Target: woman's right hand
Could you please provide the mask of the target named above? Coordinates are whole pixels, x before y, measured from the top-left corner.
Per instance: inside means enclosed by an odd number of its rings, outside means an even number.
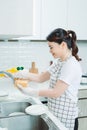
[[[34,89],[30,87],[29,86],[27,82],[28,81],[22,80],[15,80],[15,85],[18,89],[19,90],[24,94],[29,96],[38,97],[39,95],[39,90],[38,89]],[[25,88],[24,89],[24,87],[25,87]]]
[[[24,69],[25,70],[21,70],[13,74],[14,78],[17,79],[28,79],[29,71]]]

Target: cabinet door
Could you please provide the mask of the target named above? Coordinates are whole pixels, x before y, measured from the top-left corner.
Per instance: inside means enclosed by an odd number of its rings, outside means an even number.
[[[87,10],[87,0],[81,0],[83,1],[75,0],[68,0],[68,29],[70,29],[74,30],[77,34],[77,39],[80,40],[87,40],[87,12],[86,14]]]
[[[80,99],[78,103],[79,111],[79,117],[82,117],[87,116],[87,98],[84,98]]]
[[[57,28],[66,28],[67,24],[67,0],[42,0],[42,7],[41,22],[41,39],[46,39],[46,36],[53,30]]]
[[[6,35],[7,37],[12,35],[12,37],[15,36],[29,35],[33,35],[33,0],[0,0],[0,36],[4,36]]]
[[[87,117],[83,117],[85,118],[79,118],[79,126],[78,130],[87,130]]]
[[[87,89],[83,89],[81,90],[80,88],[78,95],[79,100],[81,98],[87,98]]]

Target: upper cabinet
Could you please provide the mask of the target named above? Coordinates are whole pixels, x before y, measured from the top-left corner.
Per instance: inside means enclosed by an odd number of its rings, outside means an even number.
[[[86,27],[87,21],[87,13],[86,15],[87,9],[87,0],[81,0],[83,1],[75,0],[54,0],[56,1],[52,0],[42,0],[42,13],[41,18],[42,16],[41,21],[41,39],[45,39],[46,37],[49,33],[50,32],[54,29],[57,28],[61,28],[61,27],[68,30],[69,29],[70,31],[70,29],[76,32],[77,36],[77,39],[80,40],[87,40],[87,31]]]
[[[53,30],[60,27],[61,28],[66,28],[67,24],[67,0],[54,0],[56,1],[52,0],[42,0],[42,6],[41,21],[41,39],[45,39],[48,34]]]
[[[37,11],[41,8],[39,4],[39,0],[11,0],[0,0],[0,38],[11,38],[26,36],[30,36],[30,37],[35,35],[36,31],[37,25],[34,25],[37,23],[39,27],[40,20],[39,22],[40,17],[39,12],[41,11]],[[38,18],[36,17],[36,13],[38,14]],[[37,8],[37,4],[38,2],[38,6]],[[39,37],[38,33],[37,34]],[[39,29],[38,30],[39,32]]]
[[[87,40],[87,31],[86,26],[87,20],[87,16],[86,12],[87,8],[87,0],[84,0],[79,2],[79,0],[72,0],[74,1],[68,0],[26,0],[0,0],[0,37],[7,36],[14,37],[20,37],[17,39],[21,39],[40,40],[45,40],[47,35],[53,30],[57,28],[61,28],[74,30],[76,32],[78,40]]]
[[[77,35],[77,39],[80,40],[87,40],[87,26],[86,28],[87,24],[87,13],[86,15],[87,9],[87,0],[81,0],[83,1],[75,0],[68,0],[68,9],[67,7],[68,11],[67,14],[68,12],[68,20],[67,18],[68,22],[67,25],[69,26],[66,28],[70,29],[75,30],[75,31]]]

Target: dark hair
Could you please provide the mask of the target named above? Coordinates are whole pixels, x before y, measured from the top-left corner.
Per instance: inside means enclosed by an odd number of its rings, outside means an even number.
[[[70,49],[72,49],[72,55],[79,61],[82,59],[78,57],[80,56],[77,55],[78,51],[78,48],[76,44],[77,36],[76,38],[76,33],[74,31],[70,30],[67,31],[61,28],[60,28],[53,30],[47,37],[47,39],[46,37],[47,41],[51,42],[55,42],[59,44],[61,44],[63,41],[67,43],[67,47]]]

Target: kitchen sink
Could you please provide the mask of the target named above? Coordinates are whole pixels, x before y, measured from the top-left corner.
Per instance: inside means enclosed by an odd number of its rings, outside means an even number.
[[[25,113],[25,110],[28,106],[33,105],[28,101],[9,101],[5,102],[0,102],[0,128],[8,128],[5,130],[48,130],[49,128],[45,121],[40,117],[42,116],[37,116],[27,115],[29,114]]]
[[[60,122],[50,111],[46,111],[48,112],[41,115],[30,115],[25,112],[25,109],[30,106],[34,104],[32,103],[38,104],[42,104],[39,100],[32,98],[32,100],[22,100],[10,101],[0,102],[0,128],[8,128],[5,130],[60,130],[64,129],[62,130],[67,130]]]
[[[19,115],[26,114],[25,112],[25,108],[31,105],[29,102],[25,101],[14,101],[10,102],[0,102],[0,118],[3,117],[7,117],[13,115],[18,115],[21,114]]]
[[[10,118],[10,116],[6,118],[0,118],[0,127],[3,128],[7,128],[7,130],[49,130],[49,128],[45,121],[39,116],[24,115],[20,115],[22,116],[11,116]]]

